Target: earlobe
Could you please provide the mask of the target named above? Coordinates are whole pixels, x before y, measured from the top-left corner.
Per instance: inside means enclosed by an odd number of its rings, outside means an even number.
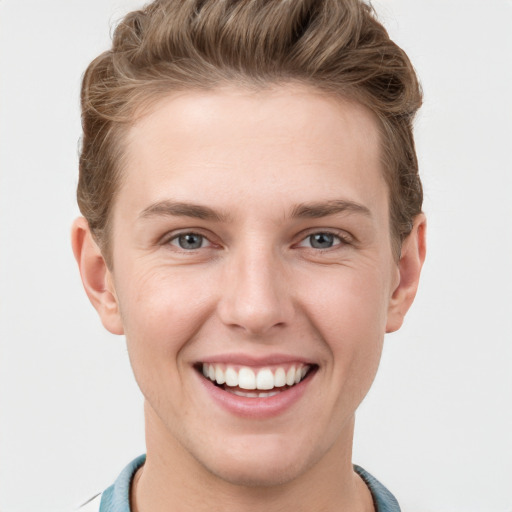
[[[92,304],[97,311],[105,328],[114,334],[123,334],[124,332],[111,274],[102,255],[100,250],[93,237],[86,219],[81,217],[74,221],[71,235],[73,252],[79,268],[83,285],[89,299]]]
[[[417,291],[421,270],[425,259],[426,251],[426,219],[423,213],[415,218],[412,231],[404,241],[402,247],[400,260],[398,264],[400,280],[391,297],[388,312],[386,331],[388,333],[394,332],[400,328],[403,322],[405,315],[412,304]]]

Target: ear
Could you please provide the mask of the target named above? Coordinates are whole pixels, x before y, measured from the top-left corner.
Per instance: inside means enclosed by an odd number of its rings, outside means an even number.
[[[388,333],[394,332],[400,328],[403,322],[405,315],[412,304],[417,291],[421,270],[425,259],[426,251],[426,219],[423,213],[415,218],[412,231],[402,243],[400,260],[398,264],[399,276],[399,282],[393,293],[389,304],[386,331]]]
[[[81,216],[75,220],[72,226],[72,246],[75,258],[78,264],[84,288],[90,301],[98,313],[105,328],[113,334],[123,334],[124,331],[112,277],[102,254],[91,233],[87,220]]]

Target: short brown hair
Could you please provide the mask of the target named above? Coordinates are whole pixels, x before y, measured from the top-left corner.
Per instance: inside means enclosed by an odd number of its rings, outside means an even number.
[[[142,9],[129,13],[119,24],[114,32],[112,48],[98,56],[88,67],[83,77],[81,97],[83,134],[77,197],[80,209],[109,263],[108,245],[111,211],[122,176],[123,136],[138,112],[152,101],[177,90],[209,89],[231,83],[242,86],[261,87],[297,82],[359,102],[371,110],[379,120],[385,178],[389,188],[391,229],[395,254],[399,257],[401,242],[411,231],[414,217],[422,211],[422,190],[412,131],[413,118],[422,101],[421,89],[411,63],[404,51],[391,40],[370,6],[359,0],[156,0]]]

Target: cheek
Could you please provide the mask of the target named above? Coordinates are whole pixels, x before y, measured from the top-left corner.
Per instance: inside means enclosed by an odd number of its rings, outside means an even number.
[[[308,301],[309,319],[320,338],[327,346],[330,359],[324,362],[332,380],[338,389],[351,389],[346,395],[356,402],[363,398],[369,388],[378,368],[383,342],[386,322],[388,302],[388,291],[384,274],[368,268],[363,271],[347,268],[343,268],[323,281],[315,280],[309,288]]]
[[[154,410],[163,412],[166,417],[179,417],[179,411],[184,411],[191,398],[184,393],[183,379],[187,368],[182,359],[183,349],[192,342],[199,328],[211,314],[211,289],[198,279],[193,279],[184,272],[170,272],[169,269],[156,268],[148,272],[136,270],[130,273],[130,280],[125,279],[123,288],[119,294],[119,302],[124,326],[129,358],[135,378],[142,393]]]
[[[199,279],[188,271],[171,271],[167,268],[157,267],[148,271],[135,269],[129,274],[131,279],[125,279],[119,293],[118,298],[130,356],[135,371],[139,369],[151,373],[158,373],[159,368],[168,371],[166,367],[175,365],[182,349],[194,336],[197,330],[211,313],[213,299],[212,287],[204,280]]]
[[[385,273],[369,268],[363,270],[346,267],[325,275],[321,280],[316,276],[309,280],[302,295],[307,303],[313,320],[326,339],[348,343],[352,342],[360,346],[384,333],[389,299],[389,294]]]

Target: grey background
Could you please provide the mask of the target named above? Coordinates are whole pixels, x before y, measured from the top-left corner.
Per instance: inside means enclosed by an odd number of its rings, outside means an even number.
[[[425,105],[417,123],[417,143],[426,195],[425,208],[429,221],[429,251],[418,298],[401,331],[387,338],[382,364],[375,385],[359,411],[353,460],[378,476],[397,496],[405,512],[512,512],[512,449],[512,4],[511,0],[381,0],[374,3],[392,36],[408,52],[420,75],[425,92]],[[77,179],[77,150],[80,131],[78,99],[80,77],[88,62],[108,45],[109,26],[141,2],[113,0],[0,0],[0,511],[67,511],[110,484],[127,462],[144,450],[141,397],[132,379],[123,339],[106,334],[83,292],[69,242],[69,228],[78,212],[73,198]]]

